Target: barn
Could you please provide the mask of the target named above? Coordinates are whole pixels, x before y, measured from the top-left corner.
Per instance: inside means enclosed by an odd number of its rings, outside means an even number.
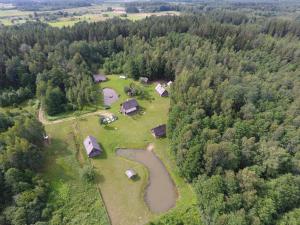
[[[127,100],[123,103],[121,105],[121,113],[126,114],[124,115],[129,115],[134,113],[137,112],[139,107],[137,102],[136,99],[129,99]]]
[[[160,125],[152,129],[151,130],[152,135],[157,138],[165,137],[166,135],[166,125],[164,124],[162,125]]]
[[[83,143],[86,150],[87,155],[91,158],[101,154],[102,152],[102,150],[97,141],[95,137],[91,136],[87,136],[84,141],[84,143]]]

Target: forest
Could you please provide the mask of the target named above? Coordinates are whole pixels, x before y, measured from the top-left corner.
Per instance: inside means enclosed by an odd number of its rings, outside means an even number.
[[[50,210],[47,206],[48,194],[48,184],[41,177],[39,173],[44,161],[43,144],[43,140],[44,128],[33,115],[24,111],[21,113],[0,113],[0,208],[1,212],[0,217],[0,224],[43,224],[42,221],[47,221],[50,216]]]
[[[193,186],[198,198],[197,208],[201,214],[201,222],[206,225],[244,224],[291,225],[299,224],[300,210],[300,47],[300,27],[297,21],[277,19],[269,19],[263,22],[254,20],[247,14],[215,11],[214,13],[195,15],[151,17],[135,22],[127,20],[115,19],[94,23],[78,23],[72,27],[58,29],[39,22],[0,28],[0,107],[17,106],[26,99],[38,98],[49,116],[68,111],[79,110],[85,106],[99,102],[91,75],[101,68],[108,74],[124,74],[135,79],[145,76],[152,80],[173,80],[168,126],[168,137],[172,153],[182,177]],[[52,212],[47,205],[47,184],[38,176],[43,158],[42,143],[43,126],[31,115],[7,112],[0,115],[0,223],[9,225],[34,224],[46,224]],[[190,218],[174,213],[165,215],[156,225],[198,224]]]

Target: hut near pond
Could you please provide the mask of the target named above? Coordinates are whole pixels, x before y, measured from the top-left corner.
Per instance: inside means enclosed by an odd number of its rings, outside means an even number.
[[[90,157],[91,158],[101,154],[102,152],[102,150],[99,145],[95,137],[91,136],[87,136],[85,140],[84,141],[84,146],[86,150],[88,157]]]
[[[160,84],[158,84],[155,88],[156,92],[162,97],[167,97],[168,95],[168,91]]]
[[[94,82],[97,83],[103,82],[107,80],[107,77],[105,75],[99,74],[95,74],[94,76],[93,74]]]
[[[136,171],[133,170],[133,169],[129,169],[125,171],[126,176],[130,179],[134,178],[137,174]]]
[[[129,99],[127,100],[123,103],[121,105],[121,113],[126,114],[124,115],[129,115],[134,113],[138,111],[138,107],[139,107],[137,102],[136,99]]]
[[[162,125],[160,125],[152,129],[151,130],[152,135],[157,138],[165,137],[166,135],[166,125],[164,124]]]

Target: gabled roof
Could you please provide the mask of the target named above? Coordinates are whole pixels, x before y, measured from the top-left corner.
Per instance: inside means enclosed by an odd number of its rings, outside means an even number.
[[[97,74],[93,75],[93,77],[95,82],[100,82],[108,80],[107,79],[105,75],[100,74]]]
[[[94,149],[101,151],[101,149],[95,137],[91,136],[87,136],[85,140],[84,139],[84,144],[87,154],[89,155],[92,151]]]
[[[153,134],[157,137],[161,137],[166,135],[166,125],[164,124],[162,125],[160,125],[156,127],[151,130]]]
[[[136,99],[129,99],[125,101],[122,105],[123,109],[126,110],[127,110],[138,107],[138,103],[137,103]]]
[[[168,91],[160,84],[158,84],[155,88],[155,90],[159,93],[157,94],[162,95],[166,92]]]

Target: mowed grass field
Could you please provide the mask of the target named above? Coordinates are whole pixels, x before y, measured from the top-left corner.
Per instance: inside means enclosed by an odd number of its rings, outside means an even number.
[[[180,209],[180,207],[189,206],[196,202],[196,198],[190,186],[183,181],[178,175],[174,162],[169,151],[168,139],[155,139],[151,134],[150,129],[160,124],[167,122],[169,106],[169,98],[161,98],[154,90],[155,84],[144,86],[147,99],[137,99],[142,109],[140,114],[130,117],[119,114],[120,105],[124,100],[128,98],[123,91],[124,87],[132,82],[130,79],[126,80],[121,79],[117,76],[108,76],[110,81],[101,84],[102,88],[107,87],[112,88],[120,94],[120,98],[112,107],[109,111],[118,116],[119,120],[109,125],[105,126],[99,124],[99,116],[95,115],[64,122],[57,124],[47,125],[46,129],[51,138],[51,144],[48,149],[49,157],[48,166],[46,170],[47,177],[51,181],[54,192],[61,189],[61,185],[65,183],[74,190],[74,199],[71,190],[69,198],[73,198],[73,203],[69,202],[74,209],[76,209],[76,201],[80,210],[77,214],[79,220],[81,211],[85,216],[90,210],[84,210],[83,198],[90,199],[89,203],[93,205],[92,215],[99,219],[99,224],[105,224],[100,221],[105,221],[105,215],[101,201],[97,196],[95,189],[100,188],[104,202],[108,211],[113,225],[140,225],[148,222],[161,216],[150,212],[144,201],[144,192],[148,179],[148,171],[144,166],[135,162],[116,156],[115,151],[117,147],[145,149],[149,143],[154,144],[155,152],[163,162],[168,170],[176,185],[178,193],[178,197],[176,206],[173,210]],[[90,160],[87,159],[82,143],[87,134],[95,136],[105,152],[100,157]],[[88,186],[81,181],[78,175],[78,170],[80,173],[80,167],[91,162],[97,174],[96,184]],[[127,178],[124,173],[127,168],[132,168],[136,170],[140,178],[133,181]],[[81,192],[82,197],[77,193]],[[69,207],[66,207],[67,214]],[[91,190],[87,192],[86,188]],[[99,209],[99,213],[95,212]],[[77,143],[77,149],[75,143]]]

